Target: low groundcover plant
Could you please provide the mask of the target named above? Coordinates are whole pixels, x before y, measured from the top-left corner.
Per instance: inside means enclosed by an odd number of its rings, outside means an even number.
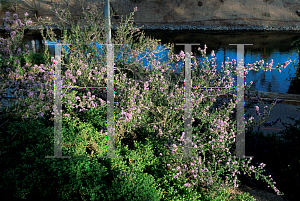
[[[151,70],[143,67],[140,60],[127,64],[128,55],[124,54],[124,59],[116,64],[115,89],[116,98],[115,115],[115,154],[123,158],[100,158],[106,155],[107,132],[105,128],[107,106],[105,98],[93,91],[81,90],[85,94],[80,98],[77,91],[63,89],[62,97],[63,131],[63,155],[71,156],[71,159],[45,159],[44,156],[53,154],[53,87],[54,70],[57,61],[53,58],[45,64],[35,65],[27,64],[21,68],[13,68],[15,63],[5,63],[6,69],[10,67],[9,75],[17,74],[21,70],[25,79],[15,79],[6,83],[9,87],[13,82],[17,87],[14,96],[18,98],[21,109],[16,106],[8,109],[17,109],[22,121],[10,124],[3,136],[1,151],[7,151],[6,159],[12,157],[11,149],[17,149],[20,153],[16,162],[5,169],[1,176],[7,181],[0,184],[1,192],[6,196],[13,192],[14,197],[30,198],[34,193],[45,196],[54,195],[60,200],[78,199],[89,200],[212,200],[223,195],[219,193],[231,186],[236,187],[238,182],[237,175],[242,174],[254,174],[256,179],[263,179],[277,194],[281,194],[272,181],[271,175],[263,175],[265,164],[261,163],[257,168],[250,164],[252,160],[232,158],[235,148],[236,120],[229,116],[234,114],[237,100],[234,94],[229,104],[225,104],[219,108],[211,108],[218,95],[231,91],[233,80],[230,76],[236,74],[236,62],[225,62],[226,66],[222,66],[225,77],[221,78],[216,71],[215,56],[210,62],[206,56],[206,48],[200,51],[205,61],[201,62],[192,57],[192,74],[193,86],[208,86],[212,79],[216,86],[227,86],[226,90],[219,90],[216,94],[209,90],[203,91],[195,90],[190,93],[193,107],[192,129],[192,158],[175,158],[184,154],[184,89],[178,86],[178,80],[174,85],[174,79],[183,80],[183,70],[176,76],[168,63],[156,61],[149,52],[158,45],[157,41],[144,37],[142,33],[126,23],[132,19],[132,14],[128,20],[118,28],[113,44],[131,44],[131,53],[137,55],[142,52],[146,54],[151,64]],[[72,25],[72,31],[68,33],[64,26],[69,20],[61,20],[59,26],[64,32],[62,39],[65,44],[72,44],[67,64],[62,70],[62,85],[67,87],[76,86],[105,86],[107,80],[105,58],[95,58],[96,52],[86,48],[85,44],[91,43],[90,36],[94,36],[94,41],[103,41],[101,37],[102,32],[95,25],[90,28],[83,28],[82,24]],[[99,9],[95,3],[88,6],[89,19],[94,15],[93,23],[97,19]],[[185,55],[182,51],[179,55],[170,55],[170,60],[185,61]],[[245,73],[253,69],[263,68],[261,61],[246,68]],[[141,34],[138,42],[133,43],[132,36],[135,32]],[[47,34],[51,41],[55,41],[54,34],[47,29]],[[128,77],[125,72],[139,73],[139,79],[136,79],[134,73]],[[61,10],[58,6],[58,13],[70,14],[68,10]],[[255,124],[252,119],[245,122],[248,127]],[[116,51],[122,51],[122,47],[115,47]],[[21,83],[24,88],[17,88]],[[45,55],[49,54],[46,47]],[[91,49],[97,49],[92,45]],[[45,24],[44,20],[39,23]],[[81,54],[89,51],[86,55]]]

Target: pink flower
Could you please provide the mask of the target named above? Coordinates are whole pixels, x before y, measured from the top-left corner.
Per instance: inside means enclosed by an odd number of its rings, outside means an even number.
[[[192,185],[188,183],[187,183],[183,185],[190,187]]]
[[[256,112],[258,115],[259,111],[259,107],[257,106],[255,106]]]
[[[32,21],[28,20],[30,21],[26,21],[25,23],[27,27],[28,26],[33,23],[32,22]]]
[[[14,37],[16,34],[16,32],[14,31],[11,32],[11,37]]]
[[[214,50],[212,50],[211,55],[213,58],[215,55]]]
[[[28,14],[27,12],[23,15],[25,15],[25,17],[29,15]]]
[[[179,55],[181,59],[184,59],[185,58],[185,54],[182,50]]]

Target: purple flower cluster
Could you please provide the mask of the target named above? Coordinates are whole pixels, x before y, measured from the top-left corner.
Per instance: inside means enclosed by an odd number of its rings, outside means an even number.
[[[6,11],[5,18],[3,18],[4,22],[8,24],[18,24],[18,26],[15,26],[13,31],[10,32],[10,38],[6,39],[0,38],[0,54],[3,55],[4,60],[10,57],[12,52],[13,54],[17,49],[17,53],[16,56],[17,56],[21,53],[21,49],[19,48],[17,48],[17,46],[22,39],[23,35],[23,30],[26,28],[19,18],[18,20],[18,15],[16,14],[13,15],[14,18],[17,18],[14,20],[10,20],[10,13]],[[7,25],[5,29],[8,33],[10,30],[10,29]],[[25,52],[28,53],[29,51]]]

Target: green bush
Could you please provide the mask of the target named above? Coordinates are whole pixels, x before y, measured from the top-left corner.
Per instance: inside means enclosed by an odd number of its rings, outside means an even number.
[[[16,197],[31,199],[35,198],[45,199],[50,196],[55,200],[89,200],[160,200],[161,193],[153,176],[143,172],[158,167],[158,161],[154,155],[151,144],[145,145],[135,142],[135,150],[129,150],[127,145],[120,150],[122,158],[111,161],[111,159],[99,158],[106,155],[106,140],[91,123],[81,122],[76,126],[76,121],[70,121],[63,129],[64,144],[63,149],[63,155],[72,157],[69,159],[48,159],[44,156],[53,156],[53,126],[46,127],[44,123],[45,119],[40,121],[17,121],[9,124],[1,135],[1,152],[4,152],[2,159],[4,166],[0,176],[5,182],[0,183],[1,195],[6,199],[10,199],[12,194]],[[130,170],[132,170],[132,175],[128,176]]]
[[[26,64],[26,63],[30,64],[30,63],[34,65],[35,64],[37,64],[39,66],[41,64],[46,64],[46,63],[51,61],[51,57],[49,54],[48,60],[46,55],[42,53],[33,53],[32,49],[30,52],[29,50],[29,55],[26,54],[21,56],[20,57],[21,66],[27,65]]]
[[[83,199],[89,196],[90,201],[96,192],[101,192],[101,188],[105,188],[106,186],[104,177],[108,174],[106,168],[100,163],[94,159],[90,159],[88,151],[84,146],[77,148],[76,144],[63,149],[63,155],[71,156],[71,159],[49,159],[44,156],[53,156],[53,145],[54,139],[53,126],[45,127],[42,121],[31,121],[17,122],[10,123],[5,130],[4,128],[5,133],[1,131],[1,152],[6,151],[2,156],[3,170],[0,177],[6,182],[1,182],[0,187],[2,197],[7,199],[13,195],[19,198],[28,198],[26,199],[37,198],[38,194],[43,200],[50,196],[55,200],[76,200],[79,196]],[[95,130],[89,129],[91,125],[82,125],[78,130],[78,137],[84,140],[80,141],[86,145],[90,143],[83,137],[89,137],[83,134],[88,130],[90,135],[95,135]],[[64,135],[68,138],[68,134],[72,134],[76,138],[72,130],[64,129]],[[100,147],[99,150],[105,150],[105,144],[104,147]],[[71,154],[75,152],[79,153],[77,156]]]
[[[236,123],[229,118],[225,119],[219,117],[228,115],[229,110],[233,110],[233,105],[224,107],[219,113],[212,108],[208,112],[212,115],[204,114],[204,106],[208,110],[213,104],[209,98],[198,101],[203,107],[196,109],[197,114],[193,127],[193,140],[195,145],[192,153],[199,155],[198,160],[174,157],[182,154],[184,148],[183,143],[183,117],[182,102],[175,100],[182,100],[183,90],[179,89],[182,93],[171,96],[169,86],[163,87],[171,84],[164,74],[168,70],[157,63],[152,71],[145,70],[141,77],[157,79],[147,83],[133,83],[124,76],[116,76],[116,94],[122,94],[118,100],[120,104],[115,111],[116,123],[115,140],[115,158],[107,157],[107,134],[105,128],[107,105],[89,92],[87,96],[75,97],[76,93],[71,93],[64,91],[62,99],[62,134],[63,138],[62,155],[72,158],[44,158],[53,155],[54,133],[52,117],[53,102],[49,100],[42,102],[42,97],[36,100],[32,98],[27,98],[31,105],[22,112],[24,119],[4,124],[1,133],[1,171],[0,194],[5,199],[19,198],[41,200],[164,200],[225,200],[229,196],[228,192],[219,191],[220,185],[231,186],[237,182],[237,172],[250,170],[247,163],[247,168],[243,169],[241,164],[247,160],[230,160],[229,155],[234,154],[233,148],[234,141],[226,138],[233,134],[234,128],[227,127],[224,122]],[[97,69],[102,63],[92,63],[84,64],[85,56],[80,58],[70,58],[70,65],[65,67],[68,71],[66,77],[78,86],[97,84],[105,83],[105,68]],[[64,42],[73,41],[73,51],[82,46],[79,41],[83,44],[91,40],[90,35],[81,29],[78,23],[73,37],[64,35]],[[123,26],[117,30],[117,35],[112,42],[116,44],[132,44],[130,31],[133,27]],[[150,39],[140,36],[146,42],[136,45],[140,46],[138,52],[152,51],[158,44]],[[30,56],[24,56],[23,62],[30,62],[29,66],[42,60],[41,57],[34,57],[31,51]],[[120,66],[120,75],[127,66],[129,71],[137,71],[138,63],[126,66],[123,62]],[[220,127],[225,127],[230,132],[218,139],[220,133],[224,133]],[[131,84],[140,84],[141,91],[134,89]],[[207,77],[216,80],[209,72],[213,72],[208,68]],[[204,84],[208,84],[209,80],[202,79],[197,82]],[[253,170],[257,178],[263,170]],[[225,185],[224,173],[228,175]],[[50,41],[57,41],[54,37],[50,37]],[[26,118],[35,117],[34,120],[25,120]],[[147,99],[143,100],[143,91]],[[157,97],[160,92],[163,98]],[[214,128],[217,123],[220,128]],[[72,79],[77,73],[76,80]],[[65,75],[62,68],[61,75]],[[132,95],[126,92],[135,92]],[[212,123],[213,119],[219,122]],[[95,33],[101,32],[95,29]],[[170,97],[176,97],[173,101]],[[51,82],[52,78],[47,81]]]
[[[262,162],[266,164],[266,169],[274,176],[274,180],[278,183],[277,185],[279,189],[288,194],[294,195],[300,187],[299,176],[298,172],[300,168],[299,147],[300,141],[299,136],[300,132],[299,125],[300,125],[299,120],[295,120],[295,122],[293,125],[284,123],[285,129],[278,134],[283,134],[282,138],[288,141],[285,142],[277,137],[277,134],[273,133],[266,136],[261,132],[257,133],[257,132],[246,133],[246,156],[254,156],[252,163],[254,164],[258,164]],[[268,186],[262,183],[257,181],[257,183],[263,186]]]
[[[202,199],[198,199],[198,200],[207,201],[218,201],[229,200],[228,198],[230,197],[230,192],[226,189],[220,189],[222,190],[217,190],[212,193],[209,193],[204,196],[203,197]],[[255,201],[255,199],[248,193],[242,193],[244,194],[240,194],[234,195],[232,199],[229,199],[232,201]]]
[[[255,199],[254,199],[252,195],[251,197],[249,193],[245,193],[243,194],[236,195],[232,201],[255,201]]]
[[[49,134],[54,131],[50,127],[46,128],[38,122],[14,122],[7,125],[9,126],[2,131],[6,131],[1,133],[1,151],[6,153],[2,155],[3,171],[1,171],[1,178],[6,182],[1,182],[0,186],[2,198],[7,199],[13,195],[20,198],[25,198],[29,192],[34,192],[41,195],[51,193],[50,189],[52,190],[51,183],[57,183],[57,177],[49,168],[48,162],[55,162],[45,159],[45,155],[50,155],[49,150],[54,149],[48,141],[52,139]],[[44,188],[46,184],[50,186],[50,188]],[[50,178],[49,175],[53,175]]]
[[[141,201],[145,200],[158,201],[160,200],[161,195],[160,191],[156,189],[156,184],[155,180],[153,176],[146,173],[134,172],[124,172],[123,174],[121,173],[118,177],[113,183],[109,191],[108,195],[107,200],[116,200],[121,201],[125,200],[132,201]]]

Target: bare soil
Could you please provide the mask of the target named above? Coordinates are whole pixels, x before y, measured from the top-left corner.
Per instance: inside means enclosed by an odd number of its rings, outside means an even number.
[[[296,0],[250,0],[252,1],[243,0],[186,0],[110,0],[112,8],[118,15],[118,19],[112,18],[112,24],[117,24],[134,10],[134,7],[137,7],[137,11],[134,16],[134,21],[137,25],[150,24],[174,24],[205,25],[209,26],[213,25],[232,26],[242,25],[259,26],[272,26],[276,27],[285,26],[300,25],[300,17],[296,14],[296,10],[300,10],[300,1]],[[25,12],[29,13],[28,19],[30,18],[36,23],[35,13],[44,19],[49,19],[54,21],[58,20],[54,12],[50,11],[51,4],[51,0],[47,0],[43,1],[35,7],[30,0],[24,0],[17,8],[12,6],[9,8],[0,10],[0,26],[3,26],[3,19],[7,10],[12,13],[17,13],[19,17],[23,21]],[[68,7],[77,19],[82,11],[79,0],[71,0]],[[99,1],[87,0],[87,2],[101,2]],[[58,2],[67,2],[63,0],[58,0]],[[104,12],[103,6],[101,12]],[[2,8],[6,6],[2,5]],[[62,7],[66,8],[67,6]]]

